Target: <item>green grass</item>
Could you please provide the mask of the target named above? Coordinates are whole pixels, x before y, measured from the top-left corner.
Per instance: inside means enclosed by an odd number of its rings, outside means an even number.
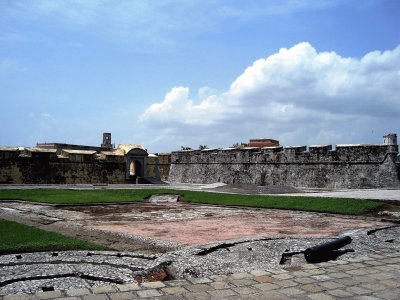
[[[0,254],[15,253],[25,252],[44,251],[82,250],[105,250],[105,247],[69,237],[56,233],[46,231],[39,229],[14,222],[2,220],[0,220]]]
[[[184,196],[186,202],[191,202],[208,204],[229,205],[254,207],[296,210],[332,213],[356,215],[365,213],[382,205],[381,202],[367,200],[355,199],[331,198],[295,196],[278,196],[270,195],[266,196],[260,195],[221,194],[215,193],[204,193],[200,198],[197,192],[185,191]]]
[[[147,197],[153,194],[178,194],[183,196],[186,202],[200,203],[218,205],[229,205],[253,207],[297,210],[332,213],[347,214],[363,214],[382,205],[382,202],[356,199],[305,197],[292,196],[256,195],[227,194],[206,192],[165,189],[141,189],[119,190],[75,190],[53,189],[31,189],[11,190],[5,189],[0,191],[0,199],[15,199],[56,204],[82,204],[116,202],[129,202],[142,201]]]
[[[381,202],[367,200],[353,199],[320,198],[316,197],[278,196],[226,194],[194,191],[190,191],[167,189],[142,189],[120,190],[73,190],[51,189],[30,189],[28,190],[0,190],[0,199],[15,199],[58,204],[82,204],[116,202],[129,202],[142,201],[147,197],[154,194],[179,194],[188,202],[221,205],[229,205],[268,208],[300,210],[343,214],[361,214],[381,206]]]
[[[82,190],[60,189],[22,189],[18,190],[10,189],[12,190],[5,189],[0,191],[0,199],[12,199],[23,200],[46,203],[57,204],[77,204],[96,203],[119,202],[124,202],[141,201],[146,197],[156,193],[164,193],[168,191],[160,189],[156,190],[139,189],[135,190]]]

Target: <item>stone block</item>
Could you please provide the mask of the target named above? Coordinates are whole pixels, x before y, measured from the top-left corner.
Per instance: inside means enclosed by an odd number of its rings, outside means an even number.
[[[157,297],[163,295],[161,292],[155,289],[150,289],[148,290],[140,290],[136,291],[136,292],[140,299],[141,298],[146,298]]]
[[[211,287],[217,290],[221,289],[225,289],[234,287],[236,286],[232,284],[232,283],[224,281],[216,281],[218,282],[214,282],[210,283]]]
[[[201,284],[208,283],[212,282],[212,280],[206,277],[202,277],[196,278],[193,277],[188,279],[192,284]]]
[[[305,291],[299,289],[294,287],[292,287],[288,288],[280,289],[279,292],[288,296],[293,297],[297,297],[305,293]]]
[[[163,282],[157,281],[153,282],[145,282],[140,285],[145,288],[149,288],[153,289],[166,287],[166,286]]]
[[[39,299],[49,299],[62,297],[63,295],[61,291],[48,291],[44,292],[39,292],[34,295]]]
[[[277,289],[281,288],[280,286],[272,283],[259,283],[261,284],[257,284],[251,285],[254,287],[262,291],[268,291]]]
[[[212,287],[206,284],[195,284],[193,285],[189,285],[184,288],[188,289],[191,292],[195,292],[193,293],[199,292],[203,292],[207,291],[212,290]]]
[[[244,295],[248,295],[253,293],[257,293],[258,292],[257,289],[254,288],[250,286],[241,286],[243,287],[238,287],[231,289],[234,291],[239,294]]]
[[[81,296],[85,295],[90,294],[92,293],[88,290],[90,289],[84,288],[79,288],[75,289],[70,289],[66,291],[66,295],[69,296]]]
[[[208,291],[208,292],[212,297],[214,299],[219,299],[223,298],[237,295],[237,293],[230,289],[222,289],[218,290]]]
[[[116,286],[118,290],[122,292],[126,291],[130,291],[139,290],[140,288],[140,286],[136,283],[133,283],[129,284],[124,284],[118,285]]]
[[[132,292],[118,292],[114,293],[109,293],[108,295],[111,300],[127,300],[134,299],[136,295]]]
[[[89,294],[91,295],[86,295],[81,298],[84,300],[109,300],[109,299],[106,294]]]
[[[273,281],[273,277],[272,277],[268,275],[263,275],[259,276],[254,276],[254,280],[258,282],[263,283],[271,282]]]
[[[171,295],[169,294],[180,294],[188,292],[188,290],[182,287],[166,287],[161,289],[163,293]]]
[[[228,281],[237,287],[249,285],[252,285],[258,283],[257,281],[250,279],[239,279],[235,280],[230,280]]]
[[[100,294],[105,293],[116,292],[117,290],[117,288],[111,285],[105,285],[103,286],[99,286],[91,288],[92,292],[95,294]]]

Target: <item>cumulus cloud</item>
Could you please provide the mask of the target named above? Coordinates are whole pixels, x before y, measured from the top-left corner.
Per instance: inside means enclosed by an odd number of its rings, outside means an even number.
[[[295,142],[301,137],[304,142],[317,142],[316,137],[326,143],[324,136],[340,139],[350,135],[345,132],[351,130],[366,132],[370,130],[389,130],[398,129],[396,119],[400,114],[398,90],[400,90],[400,45],[392,50],[370,52],[360,59],[343,57],[334,52],[319,52],[307,42],[302,42],[288,49],[284,48],[266,58],[257,60],[232,82],[228,90],[222,93],[208,93],[206,97],[190,98],[189,87],[173,87],[161,102],[152,105],[143,112],[139,120],[145,124],[152,124],[153,128],[173,128],[178,132],[184,128],[203,130],[208,135],[210,131],[219,132],[229,128],[238,134],[229,134],[229,138],[240,138],[239,134],[248,138],[255,135],[279,138],[283,136],[286,142]],[[202,90],[197,93],[202,96],[206,90]]]
[[[199,103],[195,103],[189,96],[189,87],[174,87],[166,95],[164,99],[161,103],[152,104],[140,117],[140,121],[150,121],[154,124],[160,124],[160,125],[173,123],[191,125],[208,126],[216,123],[224,117],[224,115],[234,114],[234,109],[232,105],[234,99],[226,98],[224,94],[220,95],[214,95],[214,94],[204,97],[205,93],[204,87],[200,89],[199,94],[202,99]]]

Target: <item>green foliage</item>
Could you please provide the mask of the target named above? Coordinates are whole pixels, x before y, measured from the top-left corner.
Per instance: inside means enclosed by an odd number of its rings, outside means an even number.
[[[62,235],[57,233],[50,232],[39,229],[14,222],[2,220],[0,220],[0,254],[24,252],[45,251],[83,250],[105,250],[105,247]]]
[[[232,148],[240,149],[246,147],[247,145],[247,143],[240,142],[242,143],[236,142],[238,143],[234,143],[232,146]]]
[[[181,150],[194,150],[190,147],[189,147],[181,146]]]
[[[345,214],[361,214],[378,207],[382,205],[381,202],[357,199],[346,199],[291,196],[257,195],[250,195],[232,194],[191,191],[168,189],[152,189],[96,190],[74,190],[52,189],[26,189],[22,190],[0,190],[0,199],[16,199],[48,203],[57,204],[78,204],[132,202],[141,201],[153,194],[179,194],[188,202],[221,205],[228,205],[269,208],[299,210],[321,212]]]
[[[208,146],[206,145],[200,145],[199,147],[199,151],[200,150],[208,149]]]

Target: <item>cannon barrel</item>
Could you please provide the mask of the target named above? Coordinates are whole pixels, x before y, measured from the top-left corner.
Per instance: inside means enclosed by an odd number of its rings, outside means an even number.
[[[304,255],[307,262],[318,262],[323,261],[330,260],[334,253],[334,251],[346,245],[351,243],[352,240],[350,236],[344,236],[337,239],[308,248],[304,251]]]

